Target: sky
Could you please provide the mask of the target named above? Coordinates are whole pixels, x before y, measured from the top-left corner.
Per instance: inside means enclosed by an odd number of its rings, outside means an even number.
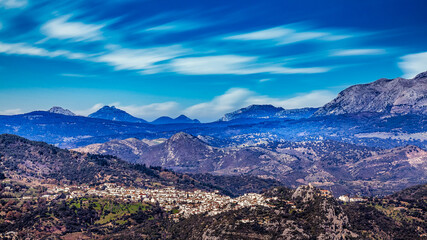
[[[217,120],[224,114],[252,104],[270,104],[286,108],[319,107],[331,100],[342,90],[352,85],[371,82],[380,78],[411,77],[427,69],[427,2],[423,0],[375,0],[365,1],[271,0],[267,1],[237,0],[196,1],[136,0],[56,0],[0,0],[0,115],[18,114],[38,110],[46,110],[53,106],[61,106],[81,115],[87,115],[106,105],[113,105],[143,119],[151,120],[164,115],[175,117],[182,114],[205,121]]]

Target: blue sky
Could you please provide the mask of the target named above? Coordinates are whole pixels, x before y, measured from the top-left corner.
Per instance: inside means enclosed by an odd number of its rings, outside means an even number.
[[[129,0],[87,1],[0,0],[0,114],[15,114],[40,109],[48,109],[52,106],[62,106],[84,116],[105,105],[115,105],[136,116],[151,120],[163,115],[176,116],[183,113],[193,118],[209,121],[217,119],[225,113],[252,104],[271,104],[288,108],[320,106],[334,98],[338,92],[351,85],[370,82],[380,78],[412,77],[417,73],[427,70],[427,27],[426,2],[422,0],[346,1],[329,0],[291,1],[229,1],[133,1]]]

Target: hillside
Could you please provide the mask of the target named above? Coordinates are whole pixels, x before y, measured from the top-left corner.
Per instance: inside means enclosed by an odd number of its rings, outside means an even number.
[[[236,177],[235,181],[245,186],[240,192],[234,193],[232,188],[226,184],[222,184],[222,181],[210,182],[212,181],[203,182],[203,179],[197,180],[188,175],[176,173],[157,167],[146,167],[145,165],[131,164],[111,155],[82,154],[77,152],[61,149],[45,143],[31,141],[14,135],[2,134],[0,137],[0,173],[3,178],[21,181],[30,181],[41,184],[77,185],[86,184],[95,186],[106,183],[114,183],[122,186],[148,188],[152,188],[175,187],[179,189],[200,189],[208,191],[218,190],[223,193],[234,196],[274,186],[278,182],[259,179],[252,180],[251,178]]]

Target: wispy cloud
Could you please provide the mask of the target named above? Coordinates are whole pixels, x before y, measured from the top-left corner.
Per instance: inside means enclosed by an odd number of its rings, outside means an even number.
[[[267,40],[275,42],[278,45],[287,44],[310,40],[335,41],[340,40],[351,37],[351,35],[343,34],[336,34],[331,32],[320,30],[308,30],[310,31],[303,30],[299,30],[291,26],[285,25],[286,26],[281,26],[252,32],[234,35],[228,36],[223,39],[228,40],[254,41],[263,41]]]
[[[25,43],[6,43],[0,42],[0,53],[18,55],[25,55],[32,56],[47,57],[51,58],[56,57],[63,57],[71,59],[83,59],[88,58],[88,55],[83,53],[79,53],[71,52],[67,50],[60,50],[50,51],[46,49],[32,46]]]
[[[214,97],[211,101],[197,104],[187,108],[182,112],[191,117],[200,119],[204,121],[212,121],[218,119],[224,114],[252,104],[271,104],[289,109],[293,108],[312,107],[318,107],[325,104],[334,98],[337,95],[327,90],[316,91],[300,94],[294,97],[288,98],[272,98],[268,96],[262,95],[248,89],[242,88],[234,88],[230,89],[222,95]]]
[[[200,57],[180,58],[172,60],[171,65],[173,70],[181,74],[196,75],[221,74],[233,74],[240,75],[260,73],[285,74],[296,74],[319,73],[330,71],[328,70],[330,69],[322,67],[300,68],[285,67],[280,65],[275,65],[263,63],[257,63],[257,57],[233,55],[222,55],[218,56],[208,56]]]
[[[0,110],[0,115],[12,115],[21,114],[24,112],[19,108],[15,109],[9,109],[1,111]]]
[[[0,0],[0,8],[10,9],[15,8],[20,8],[25,7],[28,3],[28,1],[26,0]]]
[[[65,15],[67,16],[62,16],[51,20],[44,24],[41,28],[41,32],[45,34],[47,37],[61,39],[70,39],[74,41],[94,41],[103,39],[102,32],[101,30],[105,25],[89,24],[81,22],[73,22],[69,21],[72,15]]]
[[[188,51],[177,45],[172,46],[163,47],[140,49],[124,49],[120,48],[104,55],[98,57],[95,61],[103,62],[115,67],[116,70],[139,70],[143,73],[154,73],[158,71],[155,69],[161,66],[155,66],[156,62],[157,63],[175,58],[182,55]]]
[[[373,55],[381,55],[386,53],[386,50],[384,49],[344,49],[340,50],[336,50],[332,52],[331,56],[354,56]]]
[[[421,53],[409,54],[401,57],[401,61],[397,64],[403,72],[404,73],[403,77],[408,78],[412,78],[416,76],[417,74],[422,72],[427,71],[427,52],[419,52]]]
[[[177,32],[194,30],[200,28],[205,25],[198,22],[194,22],[179,20],[175,21],[173,21],[163,24],[151,27],[144,30],[144,31],[151,32]]]

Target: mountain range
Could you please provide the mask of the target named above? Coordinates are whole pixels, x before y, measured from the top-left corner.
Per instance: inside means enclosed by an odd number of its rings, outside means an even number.
[[[364,198],[358,202],[341,203],[331,196],[328,191],[318,189],[311,184],[303,185],[293,189],[277,186],[275,181],[252,177],[233,176],[193,175],[176,173],[162,168],[128,163],[110,155],[85,154],[58,148],[42,142],[34,142],[15,135],[3,134],[0,138],[0,209],[2,215],[0,222],[0,239],[18,239],[22,237],[44,239],[201,239],[241,239],[297,239],[422,239],[427,236],[425,203],[427,194],[426,184],[411,187],[384,197]],[[212,214],[207,207],[206,212],[179,218],[175,217],[184,207],[177,203],[173,210],[166,210],[160,202],[164,203],[168,198],[160,198],[166,193],[161,189],[168,189],[177,195],[184,191],[186,195],[193,194],[228,199],[222,207],[223,211]],[[175,142],[191,143],[198,147],[203,143],[195,137],[181,133],[166,141],[143,141],[149,147],[165,145],[172,148],[179,145]],[[128,194],[142,189],[160,193],[156,202],[146,201],[137,201],[120,197],[121,193]],[[221,197],[222,194],[231,194],[239,191],[243,194],[257,191],[261,194],[246,194],[244,202],[233,203],[232,198]],[[416,164],[426,162],[416,157],[421,150],[412,147],[402,151],[407,156],[415,157],[410,161]],[[246,207],[235,207],[253,199],[267,199],[268,204],[261,203]],[[330,149],[320,148],[324,151],[311,152],[311,156],[332,153],[341,157],[341,152],[334,152]],[[370,149],[373,153],[364,161],[376,161],[375,165],[386,161],[373,159],[378,150]],[[370,155],[362,148],[351,152],[357,155]],[[90,192],[107,193],[114,191],[112,196],[94,195]],[[389,150],[382,153],[387,158],[391,157],[390,153],[402,150]],[[88,189],[86,194],[79,196],[81,189]],[[394,162],[383,166],[398,165],[403,162]],[[189,204],[196,210],[200,203]],[[52,195],[52,191],[58,191],[57,195]]]
[[[145,139],[169,138],[176,133],[183,131],[195,136],[202,136],[206,141],[215,146],[228,147],[244,145],[255,145],[262,142],[291,141],[310,141],[327,139],[361,145],[388,148],[409,145],[414,145],[425,148],[427,144],[425,109],[426,109],[426,73],[422,73],[411,79],[381,79],[372,83],[353,86],[348,88],[340,93],[337,98],[320,108],[285,109],[268,105],[253,105],[225,115],[220,121],[209,123],[199,123],[184,116],[173,119],[168,117],[159,118],[150,124],[123,111],[114,107],[105,106],[88,117],[74,116],[70,112],[56,107],[48,111],[37,111],[24,114],[8,116],[0,116],[0,133],[16,134],[34,140],[44,141],[61,147],[72,148],[119,139],[136,138]]]
[[[74,150],[85,153],[114,155],[129,162],[161,167],[185,173],[210,173],[216,175],[248,175],[274,179],[287,185],[295,187],[301,184],[313,183],[333,190],[334,194],[355,194],[370,195],[387,194],[415,184],[420,184],[427,181],[427,151],[414,146],[399,147],[390,149],[383,149],[366,147],[327,140],[323,141],[303,142],[287,142],[235,148],[222,148],[214,147],[194,136],[181,132],[164,141],[159,141],[155,144],[150,146],[143,141],[137,139],[115,140],[106,143],[89,145]]]

